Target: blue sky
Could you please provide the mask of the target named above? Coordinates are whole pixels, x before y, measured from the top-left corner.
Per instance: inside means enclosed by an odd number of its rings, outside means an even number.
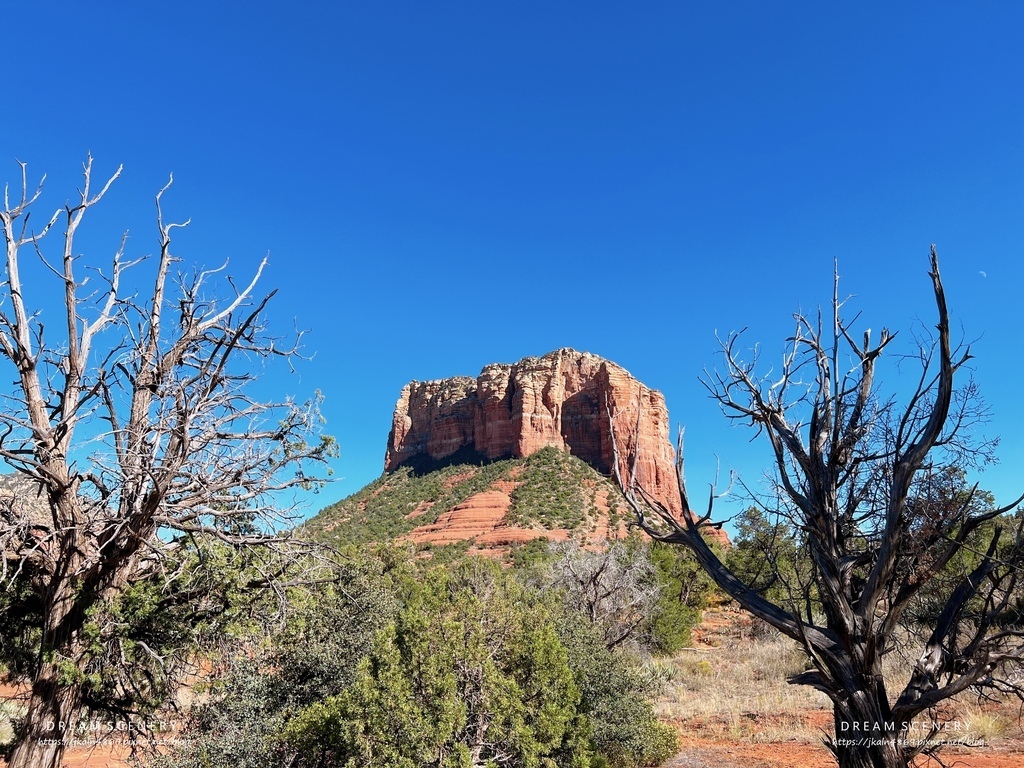
[[[193,220],[177,251],[189,260],[247,275],[269,251],[266,286],[280,288],[271,317],[285,331],[296,317],[314,357],[293,376],[271,373],[267,386],[301,396],[322,389],[329,430],[342,444],[336,483],[311,503],[314,509],[354,491],[380,473],[393,405],[405,381],[479,372],[483,365],[570,346],[613,359],[666,395],[673,422],[687,425],[689,474],[694,485],[709,480],[717,459],[756,481],[768,455],[746,430],[728,425],[697,379],[717,362],[715,334],[745,327],[768,359],[780,351],[794,312],[829,300],[834,259],[868,326],[906,329],[934,322],[926,259],[930,243],[938,245],[954,320],[975,343],[975,373],[995,415],[985,431],[1002,436],[1001,462],[981,479],[1005,501],[1024,483],[1016,471],[1023,458],[1019,313],[1024,233],[1024,102],[1021,3],[395,3],[19,3],[6,10],[5,83],[0,110],[0,178],[15,179],[15,157],[48,176],[51,195],[68,195],[87,150],[101,172],[125,164],[124,176],[94,219],[98,264],[108,259],[102,235],[130,227],[139,254],[153,250],[152,196],[174,171],[170,213]],[[900,382],[890,369],[882,383]]]

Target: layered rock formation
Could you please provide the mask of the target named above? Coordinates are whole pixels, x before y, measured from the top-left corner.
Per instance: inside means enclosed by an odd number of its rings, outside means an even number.
[[[601,547],[611,540],[625,538],[628,532],[626,525],[618,519],[613,523],[610,515],[609,494],[607,488],[596,488],[593,497],[595,516],[590,527],[581,538],[579,528],[541,528],[510,524],[508,514],[512,505],[512,495],[520,483],[502,480],[495,483],[487,490],[475,494],[439,515],[435,522],[416,527],[402,538],[417,544],[443,545],[467,540],[472,542],[469,553],[499,557],[509,547],[535,540],[564,541],[574,537],[591,547]]]
[[[487,365],[476,379],[465,377],[406,384],[397,403],[385,461],[385,472],[409,464],[424,472],[446,464],[527,456],[548,445],[570,452],[604,474],[612,474],[617,446],[621,476],[627,478],[635,462],[636,481],[652,496],[677,515],[681,510],[665,402],[660,392],[647,388],[620,366],[589,353],[564,348],[538,358],[530,357],[513,364]]]

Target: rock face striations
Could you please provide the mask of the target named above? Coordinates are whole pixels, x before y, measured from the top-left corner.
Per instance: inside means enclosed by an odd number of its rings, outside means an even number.
[[[511,365],[495,364],[486,366],[477,378],[459,377],[427,382],[413,381],[405,386],[396,405],[385,461],[385,472],[408,464],[424,472],[447,464],[524,457],[550,445],[565,450],[606,474],[611,474],[617,445],[622,477],[627,477],[635,459],[637,482],[675,514],[682,512],[674,465],[674,453],[669,438],[668,415],[662,393],[645,387],[620,366],[589,353],[563,348],[538,358],[530,357]]]

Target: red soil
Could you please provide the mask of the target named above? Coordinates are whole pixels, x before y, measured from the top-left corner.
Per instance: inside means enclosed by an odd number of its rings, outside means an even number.
[[[518,484],[511,481],[498,481],[487,490],[476,494],[441,514],[434,523],[419,526],[404,537],[416,543],[446,544],[462,541],[472,541],[477,549],[495,550],[500,556],[502,548],[540,538],[563,540],[568,538],[569,532],[563,529],[547,530],[517,527],[508,525],[506,519],[511,503],[510,494]]]
[[[813,745],[796,742],[755,744],[734,742],[689,736],[681,738],[681,753],[665,764],[662,768],[825,768],[836,764],[830,753],[823,745]],[[995,749],[985,747],[963,755],[949,750],[940,754],[947,768],[1020,768],[1024,763],[1024,752],[1016,749]],[[919,758],[915,768],[939,768],[940,763]]]

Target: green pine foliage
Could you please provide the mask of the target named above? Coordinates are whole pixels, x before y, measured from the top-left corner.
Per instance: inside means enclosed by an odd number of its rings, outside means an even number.
[[[728,566],[741,580],[777,604],[821,612],[812,560],[803,537],[783,515],[769,513],[757,507],[750,507],[736,518],[737,537],[727,559]],[[1018,530],[1020,521],[1003,516],[988,521],[969,534],[964,547],[957,551],[944,568],[924,585],[904,612],[903,619],[913,629],[929,630],[938,619],[951,593],[981,562],[996,527]],[[955,511],[965,511],[976,517],[996,508],[992,493],[969,485],[964,470],[957,468],[946,468],[940,471],[925,473],[912,488],[908,506],[914,511],[917,527],[922,528],[949,517]],[[1024,598],[1013,596],[1011,604],[1022,608],[1011,608],[1001,621],[1017,624],[1024,615]],[[1013,558],[1013,549],[1020,546],[1012,536],[1005,536],[996,557],[1007,561]],[[921,547],[918,557],[930,557],[913,535],[900,543],[909,552]],[[979,594],[967,608],[980,609],[983,598]]]
[[[279,736],[294,714],[344,690],[355,682],[359,663],[371,651],[374,634],[387,626],[398,608],[385,562],[360,557],[350,550],[334,584],[322,585],[316,591],[293,594],[290,617],[285,627],[270,637],[255,632],[237,641],[215,659],[222,671],[208,691],[201,691],[203,703],[193,707],[176,750],[149,760],[149,768],[262,768],[273,765],[286,765],[290,757]]]
[[[361,663],[354,685],[344,693],[306,709],[284,729],[284,739],[300,756],[301,765],[334,765],[356,768],[458,768],[474,765],[556,766],[552,756],[564,752],[571,766],[588,766],[586,743],[573,737],[580,696],[568,660],[543,604],[515,580],[503,575],[494,563],[468,559],[450,569],[432,568],[423,579],[406,583],[405,606],[392,625],[378,634],[372,653]]]
[[[554,447],[546,447],[523,460],[521,473],[517,479],[521,483],[511,494],[512,504],[508,517],[511,524],[526,526],[536,525],[550,530],[563,528],[573,530],[592,524],[596,514],[595,495],[598,484],[607,484],[612,491],[611,483],[582,461]]]
[[[506,560],[513,569],[522,574],[529,574],[531,578],[534,573],[541,573],[558,556],[552,546],[552,542],[544,538],[538,538],[529,541],[513,545],[506,556]]]
[[[700,566],[691,551],[684,547],[652,541],[649,546],[657,580],[662,590],[651,619],[650,630],[654,649],[664,654],[672,654],[691,644],[691,630],[700,622],[703,610],[717,590],[710,578]]]
[[[296,603],[286,630],[265,641],[253,639],[228,657],[223,678],[192,711],[185,737],[173,752],[148,760],[150,768],[216,768],[288,765],[297,768],[499,768],[635,768],[658,765],[675,751],[674,731],[655,720],[651,701],[658,684],[639,655],[606,649],[602,636],[586,617],[569,609],[556,591],[536,587],[517,572],[485,558],[463,557],[441,566],[432,560],[361,558],[348,550],[350,562],[344,581]]]
[[[91,594],[83,596],[84,618],[79,635],[83,641],[80,656],[73,661],[48,647],[39,652],[43,608],[22,581],[13,590],[0,590],[0,664],[8,677],[15,680],[32,679],[43,660],[57,662],[61,684],[79,686],[84,713],[81,718],[114,724],[136,716],[147,718],[161,710],[186,679],[195,671],[195,659],[237,633],[244,633],[264,612],[266,602],[247,585],[267,572],[266,551],[234,549],[223,544],[182,539],[165,550],[162,571],[129,583],[111,595]],[[12,728],[20,724],[8,713]]]
[[[580,690],[581,700],[579,713],[588,725],[590,739],[595,754],[591,765],[612,768],[634,768],[659,765],[679,751],[676,736],[671,726],[658,722],[654,716],[652,701],[660,686],[660,682],[638,656],[630,652],[607,649],[600,629],[579,612],[564,611],[557,622],[559,636],[568,651],[569,662]]]
[[[236,621],[235,635],[249,633],[216,656],[222,673],[191,711],[183,740],[173,752],[149,760],[149,768],[215,768],[287,765],[297,768],[471,768],[637,768],[661,764],[676,751],[675,731],[655,719],[652,701],[660,683],[650,671],[649,652],[671,652],[687,641],[708,589],[687,551],[631,538],[620,546],[642,573],[635,586],[649,597],[650,618],[639,623],[638,642],[608,644],[605,628],[542,576],[553,568],[557,548],[543,539],[512,547],[504,564],[467,555],[471,542],[419,548],[387,546],[390,542],[502,479],[516,481],[509,521],[518,526],[588,532],[597,520],[596,495],[606,487],[613,517],[628,509],[610,481],[573,456],[551,448],[528,457],[483,465],[454,465],[422,475],[404,467],[328,509],[307,523],[307,531],[340,546],[340,581],[292,595],[287,625],[271,633]],[[128,609],[145,614],[145,601],[129,594]]]
[[[737,537],[727,559],[727,565],[743,582],[777,604],[788,606],[801,602],[801,596],[806,588],[813,597],[815,591],[810,560],[796,531],[781,516],[769,514],[757,507],[750,507],[736,517]]]
[[[998,561],[1011,562],[1019,555],[1022,544],[1012,532],[1020,531],[1022,512],[1019,508],[1012,518],[1008,513],[983,523],[966,537],[964,546],[958,550],[942,570],[922,588],[907,610],[907,619],[923,628],[934,627],[945,606],[948,597],[982,562],[997,528],[1003,531],[995,555]],[[972,516],[981,516],[997,508],[993,493],[969,485],[964,469],[947,467],[940,471],[925,473],[913,489],[909,504],[917,515],[918,529],[927,528],[950,515],[951,510],[964,510]],[[1009,600],[1009,609],[996,619],[1003,625],[1020,625],[1023,595],[1017,589]],[[980,616],[985,612],[983,595],[980,590],[966,605],[965,610]],[[917,542],[912,539],[903,546],[911,550],[920,549]],[[920,551],[914,554],[923,558],[927,553]]]

